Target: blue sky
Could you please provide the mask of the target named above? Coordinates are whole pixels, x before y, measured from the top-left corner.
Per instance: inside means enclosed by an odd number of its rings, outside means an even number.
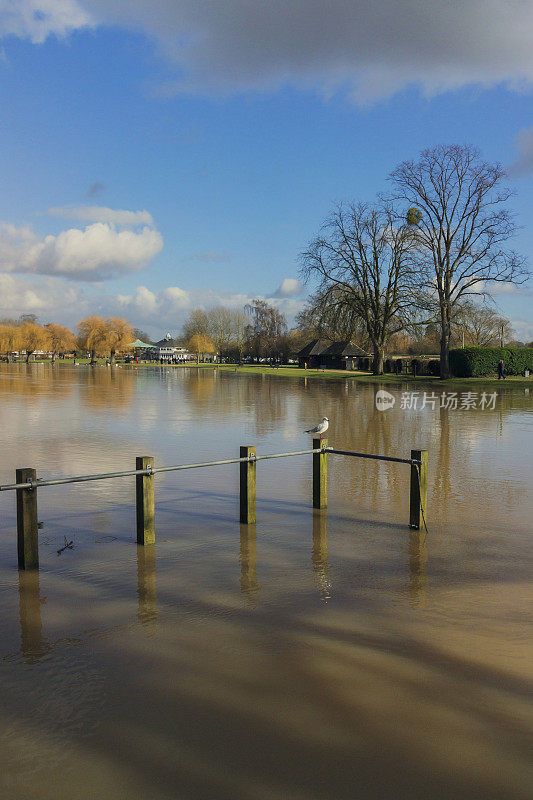
[[[517,194],[512,203],[522,228],[514,245],[533,262],[533,55],[533,7],[518,0],[459,3],[428,0],[421,15],[416,3],[381,0],[372,5],[340,0],[311,4],[298,0],[267,4],[238,0],[217,4],[177,0],[156,0],[149,13],[142,2],[55,0],[0,0],[0,176],[0,316],[35,312],[43,322],[53,320],[73,325],[86,313],[122,314],[152,334],[178,330],[189,309],[223,303],[238,307],[255,295],[269,298],[292,319],[305,300],[306,290],[296,283],[299,254],[337,199],[373,199],[396,164],[435,144],[457,142],[477,145],[485,158],[508,165]],[[520,338],[533,339],[532,283],[517,290],[496,291],[498,307],[512,319]]]

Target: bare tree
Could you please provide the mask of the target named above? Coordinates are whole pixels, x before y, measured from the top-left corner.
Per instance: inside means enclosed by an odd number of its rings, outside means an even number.
[[[182,327],[182,336],[188,342],[194,335],[198,334],[202,336],[209,336],[209,319],[207,314],[202,308],[198,308],[190,311],[190,312]]]
[[[328,300],[338,313],[351,313],[362,321],[374,351],[373,370],[375,374],[382,374],[385,345],[391,335],[405,328],[416,293],[417,275],[412,256],[414,241],[411,225],[405,224],[398,227],[387,207],[353,203],[337,205],[316,236],[301,255],[301,271],[305,280],[319,279],[318,290],[323,299]]]
[[[264,300],[254,299],[252,303],[245,305],[245,311],[251,320],[246,327],[246,336],[248,349],[258,359],[263,356],[279,355],[280,349],[285,348],[285,342],[281,348],[281,339],[287,334],[287,327],[285,316],[274,307]]]
[[[514,334],[510,321],[495,310],[485,305],[479,306],[470,302],[464,304],[456,313],[453,320],[452,327],[455,331],[455,337],[457,341],[462,341],[463,334],[465,344],[469,346],[487,347],[499,345],[503,334],[504,341],[508,342],[513,338]]]
[[[450,376],[449,355],[454,305],[467,295],[473,293],[489,293],[487,286],[494,282],[522,283],[528,276],[524,259],[505,245],[517,232],[512,215],[506,205],[513,192],[503,184],[505,173],[501,166],[483,161],[477,148],[461,145],[441,145],[423,151],[418,161],[404,161],[389,176],[393,186],[392,194],[388,199],[396,203],[397,211],[417,233],[417,241],[428,270],[427,285],[437,292],[440,312],[440,356],[441,378]],[[411,207],[401,209],[400,204]]]
[[[219,353],[227,353],[232,346],[234,331],[234,312],[228,308],[223,306],[218,306],[207,311],[209,337],[214,343]]]

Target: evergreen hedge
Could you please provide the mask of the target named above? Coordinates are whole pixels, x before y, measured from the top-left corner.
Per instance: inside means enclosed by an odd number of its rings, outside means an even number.
[[[533,348],[495,348],[469,347],[462,349],[454,349],[450,351],[450,366],[453,375],[457,377],[484,377],[497,373],[498,360],[503,359],[505,372],[510,375],[523,375],[526,368],[533,372]]]

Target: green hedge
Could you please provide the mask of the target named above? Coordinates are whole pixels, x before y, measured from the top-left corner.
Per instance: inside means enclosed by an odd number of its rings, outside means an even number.
[[[498,360],[503,359],[505,372],[510,375],[523,375],[526,368],[533,372],[533,348],[491,348],[469,347],[462,349],[455,349],[450,351],[450,366],[453,375],[457,377],[484,377],[497,373]]]

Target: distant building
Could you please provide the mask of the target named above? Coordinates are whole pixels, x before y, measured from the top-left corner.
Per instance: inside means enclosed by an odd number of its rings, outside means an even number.
[[[310,342],[297,353],[298,362],[300,367],[305,367],[313,369],[321,368],[355,370],[357,367],[357,359],[361,357],[366,357],[368,354],[358,346],[349,341],[332,342],[327,340],[315,339]]]
[[[148,352],[153,357],[159,361],[174,363],[181,361],[187,361],[193,356],[173,338],[169,332],[164,338],[153,345]]]

